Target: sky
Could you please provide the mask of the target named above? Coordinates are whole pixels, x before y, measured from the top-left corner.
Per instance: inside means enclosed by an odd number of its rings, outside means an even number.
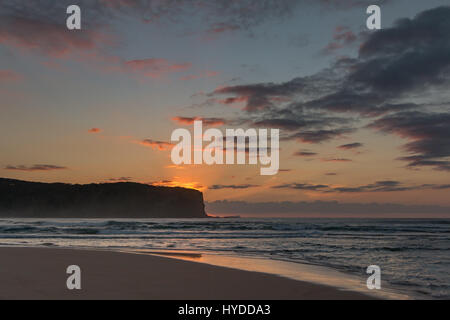
[[[377,1],[355,0],[179,0],[5,1],[0,2],[0,177],[43,182],[94,183],[132,182],[193,188],[203,191],[210,212],[220,214],[277,215],[349,213],[359,215],[396,212],[411,217],[450,214],[450,114],[448,89],[450,80],[450,7],[447,1],[393,0]],[[171,133],[178,128],[192,129],[193,120],[203,120],[204,126],[218,128],[280,128],[280,171],[274,176],[261,176],[259,165],[174,165],[171,160]],[[75,3],[81,8],[81,30],[68,30],[66,8]],[[368,30],[366,8],[377,3],[381,9],[381,30]]]

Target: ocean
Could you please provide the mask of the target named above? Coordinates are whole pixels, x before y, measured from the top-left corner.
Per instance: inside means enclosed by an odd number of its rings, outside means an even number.
[[[450,299],[450,219],[302,219],[298,218],[268,219],[246,219],[242,218],[224,219],[210,219],[142,219],[138,220],[120,219],[93,220],[67,219],[0,219],[0,246],[60,247],[147,251],[177,251],[264,258],[325,267],[351,275],[367,278],[366,269],[369,265],[377,265],[381,268],[383,284],[413,298],[436,299]]]

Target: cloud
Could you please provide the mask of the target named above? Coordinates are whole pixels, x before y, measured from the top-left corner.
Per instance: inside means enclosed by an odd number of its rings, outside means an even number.
[[[243,104],[244,114],[239,117],[249,126],[263,126],[283,129],[282,140],[298,140],[305,143],[320,143],[344,136],[360,129],[359,123],[385,133],[395,134],[410,141],[402,149],[410,154],[398,158],[408,162],[410,167],[429,167],[446,171],[450,170],[450,151],[449,132],[450,128],[448,103],[445,99],[450,80],[450,6],[443,6],[424,11],[412,18],[399,19],[393,26],[357,36],[361,43],[357,57],[349,57],[339,58],[328,67],[312,75],[299,77],[280,83],[267,82],[221,87],[208,94],[209,98],[217,98],[219,103],[232,104],[238,101]],[[345,33],[346,29],[339,29],[336,38],[342,42],[352,42],[355,37]],[[344,146],[340,149],[347,149],[360,146]]]
[[[294,134],[290,135],[287,139],[296,139],[302,142],[307,143],[311,143],[315,144],[323,142],[339,137],[343,136],[354,131],[354,129],[348,128],[340,128],[340,129],[316,130],[300,131]]]
[[[266,83],[268,84],[260,83],[262,84],[232,86],[228,87],[222,87],[215,90],[211,95],[222,95],[233,94],[237,97],[230,97],[221,101],[225,104],[233,104],[237,102],[246,102],[245,110],[252,111],[262,110],[267,108],[272,105],[272,97],[285,97],[290,95],[293,88],[286,85],[279,85],[272,83]]]
[[[378,119],[368,126],[382,132],[394,134],[411,141],[402,147],[411,155],[398,158],[400,159],[409,162],[408,166],[413,167],[430,166],[439,170],[450,171],[450,113],[431,113],[417,112],[398,113]]]
[[[380,216],[398,214],[403,214],[409,217],[415,214],[419,214],[423,217],[429,217],[435,215],[441,215],[450,216],[450,207],[446,207],[434,205],[407,205],[391,203],[343,203],[335,201],[293,202],[257,202],[235,201],[220,200],[212,202],[206,202],[206,211],[211,214],[238,214],[254,216],[263,216],[267,215],[274,216],[289,216],[316,215],[325,214],[329,216],[350,216],[361,217],[362,213],[368,216]]]
[[[217,35],[238,30],[249,30],[266,22],[283,19],[291,14],[295,8],[302,4],[310,4],[311,0],[268,0],[264,1],[256,0],[244,0],[233,2],[226,0],[179,0],[175,1],[133,0],[79,0],[75,3],[82,8],[83,19],[82,21],[83,31],[75,36],[90,38],[85,34],[89,31],[101,29],[110,29],[111,21],[116,21],[121,18],[125,18],[147,23],[158,23],[158,25],[181,23],[195,15],[196,20],[202,22],[197,32],[208,36]],[[14,25],[9,21],[4,22],[6,18],[34,21],[33,26],[41,27],[47,24],[65,28],[66,8],[74,2],[70,0],[60,0],[50,3],[46,1],[10,0],[3,0],[0,5],[0,21],[4,21],[1,30],[7,29],[9,33],[13,33],[14,40],[23,44],[36,44],[49,53],[64,52],[63,48],[68,49],[75,43],[58,43],[61,34],[54,33],[55,28],[43,30],[30,25],[14,31]],[[328,1],[320,1],[325,4]],[[31,32],[26,34],[25,30]],[[50,35],[45,33],[51,31]]]
[[[90,133],[97,133],[101,132],[101,129],[97,128],[92,128],[87,131]]]
[[[133,180],[133,178],[131,177],[121,177],[117,178],[109,178],[108,181],[113,182],[128,182]]]
[[[237,30],[244,31],[250,31],[262,24],[272,21],[281,21],[292,15],[295,10],[303,5],[317,5],[328,10],[340,10],[355,6],[362,7],[372,4],[369,0],[334,1],[324,0],[317,1],[309,0],[243,0],[239,1],[219,0],[179,0],[175,1],[169,0],[162,1],[148,0],[77,0],[76,4],[82,8],[83,20],[83,32],[78,35],[86,36],[86,31],[97,30],[101,28],[110,29],[111,21],[116,21],[121,18],[125,18],[146,23],[155,23],[159,25],[181,23],[195,16],[196,20],[203,23],[195,31],[208,37],[216,36]],[[74,2],[70,0],[59,0],[50,4],[48,1],[8,0],[3,0],[0,5],[0,20],[3,21],[7,18],[15,18],[29,20],[65,27],[66,8]],[[39,29],[27,28],[35,37],[35,41],[42,45],[49,44],[49,37],[44,33],[40,34]],[[16,32],[16,38],[29,43],[33,37],[24,33]],[[4,23],[10,31],[14,28],[9,23]],[[56,37],[54,41],[50,41],[52,46],[57,45]],[[384,3],[388,1],[380,1]]]
[[[353,161],[351,159],[343,158],[323,158],[325,159],[321,159],[321,161],[326,162],[349,162]]]
[[[42,54],[55,58],[62,58],[74,53],[81,53],[85,52],[98,53],[102,46],[111,44],[111,38],[99,31],[86,29],[81,32],[72,32],[68,31],[64,24],[52,22],[47,20],[38,20],[33,17],[24,17],[20,15],[14,16],[6,16],[0,15],[0,43],[23,50],[36,51]]]
[[[133,60],[127,61],[123,63],[122,67],[122,71],[129,73],[134,73],[148,77],[154,78],[158,78],[167,74],[172,73],[178,72],[185,71],[191,68],[192,64],[190,63],[172,63],[165,59],[147,58],[149,59]]]
[[[274,186],[271,188],[278,189],[291,189],[298,190],[317,191],[328,190],[329,186],[328,185],[318,184],[309,184],[297,183],[294,183],[290,184],[283,184]]]
[[[372,184],[364,185],[353,187],[335,187],[330,189],[331,192],[351,193],[360,192],[382,192],[403,191],[407,191],[417,189],[423,189],[423,186],[403,186],[400,182],[396,181],[392,181],[386,180],[388,181],[379,181]]]
[[[172,118],[172,120],[178,123],[185,125],[191,125],[196,121],[202,121],[203,125],[210,126],[221,126],[227,123],[227,120],[220,118],[213,118],[193,117],[183,117],[177,116]]]
[[[16,82],[22,79],[22,76],[19,74],[13,71],[9,70],[0,70],[0,83],[5,82]]]
[[[24,1],[3,1],[0,5],[0,43],[24,51],[40,54],[47,58],[54,59],[71,59],[81,62],[95,62],[94,66],[102,71],[113,72],[120,72],[154,78],[158,78],[171,73],[185,71],[191,68],[191,62],[175,63],[162,58],[152,58],[127,61],[120,57],[109,53],[110,49],[116,46],[119,41],[108,26],[110,21],[114,21],[115,15],[131,14],[135,17],[139,12],[130,13],[126,8],[134,10],[146,5],[141,1],[131,1],[125,0],[112,2],[79,0],[77,4],[82,8],[82,31],[69,31],[65,25],[66,9],[72,2],[63,0],[47,5],[38,2]],[[212,76],[211,72],[207,72],[202,76]],[[53,63],[46,61],[45,66]]]
[[[339,26],[335,28],[333,37],[333,41],[328,44],[322,51],[326,54],[332,53],[337,50],[343,48],[352,44],[356,41],[358,37],[347,27],[345,26]]]
[[[393,192],[417,190],[432,189],[439,190],[446,189],[450,189],[450,185],[423,184],[421,185],[405,185],[398,181],[388,180],[383,181],[378,181],[371,184],[355,186],[335,186],[324,184],[293,183],[283,184],[272,186],[273,189],[289,189],[296,190],[313,191],[325,193],[356,193],[379,192]]]
[[[170,185],[176,182],[172,181],[173,180],[160,180],[158,181],[151,182],[148,184],[160,186],[162,185],[166,185],[164,186]]]
[[[173,148],[174,144],[169,142],[152,140],[153,139],[145,139],[141,141],[138,143],[144,146],[163,151],[164,150],[169,150]]]
[[[390,102],[389,98],[397,97],[406,90],[415,89],[429,85],[441,84],[447,80],[446,67],[450,65],[450,43],[448,19],[450,15],[450,7],[441,7],[423,12],[413,19],[401,19],[391,28],[386,28],[368,34],[360,49],[358,59],[347,58],[339,59],[330,69],[326,69],[312,76],[296,78],[290,81],[278,84],[272,83],[263,83],[226,87],[216,90],[215,94],[233,94],[240,97],[246,96],[248,100],[247,110],[254,110],[258,108],[267,108],[271,106],[270,97],[287,97],[291,98],[296,95],[301,95],[305,98],[312,94],[312,99],[303,103],[297,103],[297,107],[304,108],[318,108],[330,111],[343,112],[351,111],[366,114],[375,112],[379,114],[388,112],[392,110],[397,111],[411,108],[416,106],[407,103],[397,104]],[[251,103],[255,101],[260,103]]]
[[[338,146],[337,148],[344,150],[348,150],[360,148],[364,145],[361,143],[356,142],[354,143],[346,144]]]
[[[302,128],[306,129],[311,128],[320,128],[327,125],[336,124],[341,124],[348,123],[349,120],[342,119],[334,117],[305,115],[302,119],[293,119],[281,118],[284,116],[288,117],[288,115],[281,113],[274,112],[270,114],[265,114],[265,119],[261,120],[254,120],[253,124],[258,127],[282,129],[288,131],[296,131]]]
[[[442,85],[448,81],[448,74],[447,69],[450,65],[450,25],[448,21],[450,14],[450,7],[445,6],[421,12],[413,19],[404,18],[397,21],[394,27],[380,30],[369,37],[362,45],[360,51],[360,60],[355,71],[351,75],[349,79],[357,84],[391,94],[397,94],[413,89],[422,89],[429,86]]]
[[[58,170],[62,170],[69,169],[66,167],[54,165],[42,164],[36,164],[32,166],[19,165],[15,166],[9,165],[5,167],[6,170],[21,171],[33,172],[36,171],[47,171]]]
[[[213,185],[208,188],[208,189],[213,190],[230,189],[246,189],[251,188],[258,187],[258,185],[244,184],[240,185]]]
[[[301,157],[309,157],[317,155],[317,153],[305,150],[298,151],[293,154],[293,155]]]
[[[320,74],[307,78],[297,78],[285,83],[277,84],[272,83],[225,87],[216,90],[210,95],[235,94],[236,96],[222,100],[231,103],[238,101],[246,103],[244,110],[247,111],[246,122],[251,126],[278,128],[289,132],[281,139],[288,140],[297,140],[308,143],[319,143],[330,140],[354,131],[350,125],[356,120],[354,118],[327,114],[323,112],[316,107],[308,106],[304,103],[299,104],[298,102],[292,101],[298,94],[302,92],[307,96],[311,95],[323,90],[334,81],[327,70]],[[331,79],[326,80],[327,76]]]

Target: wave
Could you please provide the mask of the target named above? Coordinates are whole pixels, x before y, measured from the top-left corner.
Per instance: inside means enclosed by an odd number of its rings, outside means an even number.
[[[403,290],[416,294],[420,292],[428,297],[444,297],[450,295],[450,289],[447,285],[450,281],[450,220],[436,220],[428,219],[412,220],[316,219],[202,219],[196,220],[142,219],[138,220],[120,219],[69,220],[57,219],[0,219],[0,245],[15,246],[46,246],[162,250],[186,250],[222,253],[234,253],[259,256],[282,260],[320,265],[366,277],[365,270],[370,263],[382,266],[383,279]]]

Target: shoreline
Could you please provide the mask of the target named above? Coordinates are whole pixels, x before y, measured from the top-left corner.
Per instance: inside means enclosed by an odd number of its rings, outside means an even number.
[[[278,259],[261,256],[247,255],[218,252],[195,252],[175,250],[162,250],[158,251],[143,249],[137,250],[119,250],[123,252],[154,255],[217,266],[236,269],[246,271],[263,273],[294,280],[335,288],[339,290],[361,293],[376,299],[401,300],[410,300],[415,298],[389,286],[383,286],[383,290],[371,290],[367,289],[366,282],[368,275],[364,274],[361,277],[326,266],[302,262]]]
[[[153,253],[77,249],[73,248],[0,247],[0,299],[136,299],[177,300],[315,300],[356,300],[377,299],[371,295],[307,281],[293,279],[265,272],[251,271],[182,259],[180,255],[176,258]],[[82,273],[81,278],[82,290],[71,290],[66,289],[67,274],[66,268],[70,265],[79,265]]]

